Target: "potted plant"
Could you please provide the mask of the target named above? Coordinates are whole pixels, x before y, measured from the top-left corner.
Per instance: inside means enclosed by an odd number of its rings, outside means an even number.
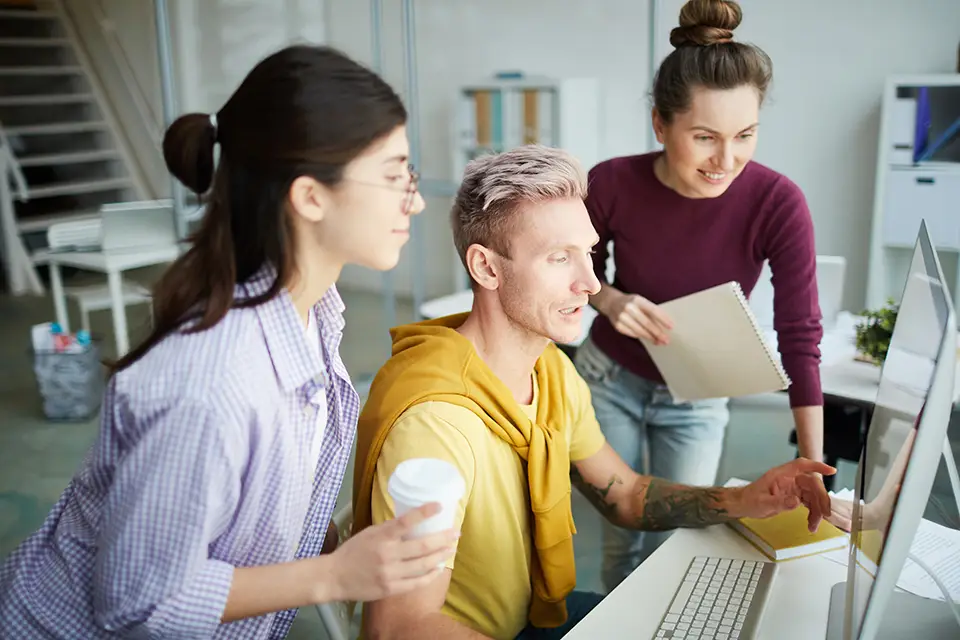
[[[899,306],[891,297],[884,306],[876,310],[866,310],[860,315],[863,319],[856,327],[856,339],[855,343],[858,354],[856,359],[878,365],[882,364],[886,357],[899,310]]]

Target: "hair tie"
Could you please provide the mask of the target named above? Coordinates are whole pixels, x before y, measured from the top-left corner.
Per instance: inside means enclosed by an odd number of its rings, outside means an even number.
[[[209,121],[214,131],[214,142],[218,141],[217,140],[218,134],[218,129],[217,114],[209,114]]]

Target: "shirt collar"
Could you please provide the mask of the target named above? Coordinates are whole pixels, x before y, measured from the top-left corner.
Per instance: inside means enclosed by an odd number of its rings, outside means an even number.
[[[285,392],[290,392],[303,386],[312,380],[322,384],[324,364],[307,344],[303,323],[297,313],[290,295],[286,288],[281,288],[276,296],[255,308],[262,327],[269,354],[279,381]],[[339,336],[345,324],[343,313],[345,306],[335,286],[331,286],[321,299],[312,309],[318,323],[323,343],[327,344],[332,340],[339,344]],[[237,298],[248,298],[260,295],[268,291],[278,276],[276,270],[271,264],[265,264],[248,280],[237,287]]]

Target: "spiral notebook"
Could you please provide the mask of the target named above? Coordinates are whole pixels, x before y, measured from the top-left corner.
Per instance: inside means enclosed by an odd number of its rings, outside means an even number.
[[[729,282],[721,285],[663,303],[659,305],[670,317],[673,322],[669,345],[658,345],[642,340],[675,400],[681,402],[713,398],[738,397],[782,390],[791,384],[775,352],[768,342],[738,283]]]

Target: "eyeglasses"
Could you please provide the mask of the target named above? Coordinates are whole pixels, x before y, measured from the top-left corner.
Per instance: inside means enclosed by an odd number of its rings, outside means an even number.
[[[404,186],[400,187],[382,183],[377,183],[344,178],[344,180],[358,184],[399,191],[401,190],[406,192],[406,196],[403,202],[403,212],[407,214],[411,213],[413,205],[418,189],[420,177],[419,173],[412,164],[408,164],[409,182]]]

